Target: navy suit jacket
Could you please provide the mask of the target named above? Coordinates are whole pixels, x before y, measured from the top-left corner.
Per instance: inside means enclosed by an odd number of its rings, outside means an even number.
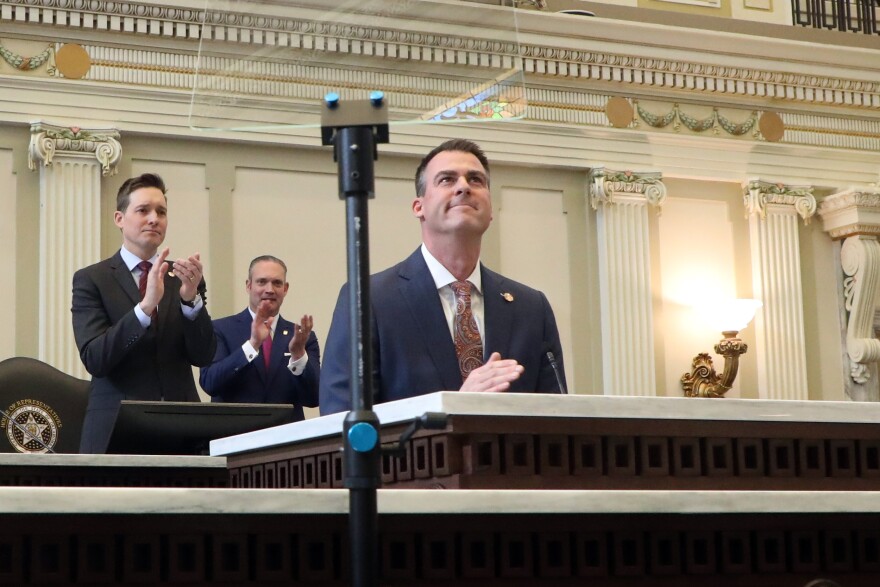
[[[320,376],[320,353],[319,344],[314,332],[310,333],[306,346],[308,361],[304,371],[295,377],[287,367],[290,358],[286,355],[296,325],[278,316],[273,342],[268,372],[261,355],[248,362],[240,347],[250,338],[253,319],[247,308],[241,313],[213,321],[217,340],[217,347],[213,362],[200,370],[200,382],[203,389],[212,397],[212,402],[243,403],[290,403],[295,405],[295,420],[304,420],[303,406],[314,407],[318,406],[318,392]]]
[[[440,391],[460,390],[462,381],[454,345],[435,284],[421,252],[418,248],[413,254],[401,263],[371,277],[372,340],[374,388],[374,402],[379,403]],[[504,358],[516,359],[526,369],[521,377],[512,383],[509,392],[559,392],[559,385],[547,355],[549,350],[555,355],[560,377],[564,380],[562,353],[555,317],[548,301],[543,293],[506,278],[480,265],[484,302],[484,359],[496,351]],[[350,410],[350,345],[348,287],[347,283],[340,292],[326,344],[320,391],[321,415]]]
[[[105,453],[121,399],[135,400],[200,401],[194,381],[191,366],[209,365],[214,353],[216,343],[208,310],[204,306],[193,321],[186,318],[181,311],[179,291],[181,284],[178,277],[165,274],[165,293],[158,307],[158,318],[146,329],[140,324],[133,308],[142,299],[131,273],[118,252],[110,258],[77,271],[73,277],[72,310],[73,331],[83,364],[92,377],[89,400],[81,437],[80,453]]]

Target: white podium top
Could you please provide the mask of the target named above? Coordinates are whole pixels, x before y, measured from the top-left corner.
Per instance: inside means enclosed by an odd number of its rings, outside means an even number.
[[[376,405],[374,409],[383,425],[407,422],[427,412],[443,412],[450,415],[580,418],[614,418],[668,420],[701,420],[775,422],[857,423],[880,423],[880,403],[690,398],[535,394],[494,394],[455,392],[439,392]],[[215,440],[210,443],[210,455],[226,456],[341,434],[344,412]]]

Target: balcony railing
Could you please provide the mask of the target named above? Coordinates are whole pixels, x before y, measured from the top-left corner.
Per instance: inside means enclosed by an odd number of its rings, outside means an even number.
[[[880,34],[878,30],[878,19],[880,19],[880,0],[792,0],[793,19],[795,24],[807,27],[870,34]]]

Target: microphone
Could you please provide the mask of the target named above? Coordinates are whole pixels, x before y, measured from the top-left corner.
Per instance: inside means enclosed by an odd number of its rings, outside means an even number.
[[[553,352],[547,349],[546,355],[553,370],[557,382],[559,393],[564,394],[569,394],[564,384]]]

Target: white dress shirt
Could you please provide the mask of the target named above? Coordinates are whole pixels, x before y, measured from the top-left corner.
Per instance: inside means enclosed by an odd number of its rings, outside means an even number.
[[[421,251],[430,272],[437,288],[451,337],[454,339],[454,323],[456,302],[455,293],[450,284],[458,281],[428,250],[426,246],[422,244]],[[484,305],[482,292],[480,264],[479,259],[473,271],[466,280],[472,284],[471,301],[471,309],[481,336],[482,340],[485,341]]]

